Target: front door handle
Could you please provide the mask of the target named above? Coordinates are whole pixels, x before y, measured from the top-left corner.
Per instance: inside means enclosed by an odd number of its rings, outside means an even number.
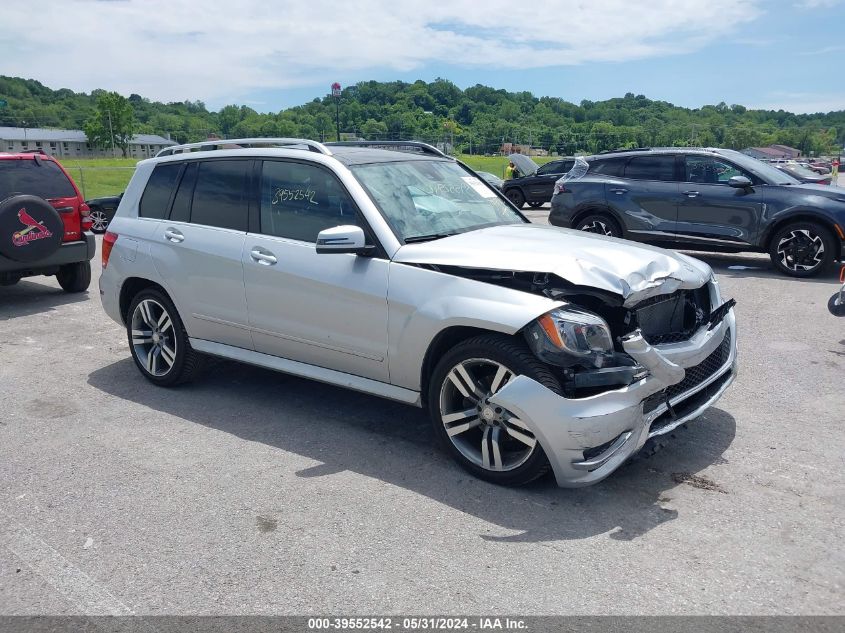
[[[251,250],[250,254],[253,260],[262,265],[273,265],[277,263],[277,258],[270,252],[257,247]]]
[[[617,195],[621,195],[629,191],[625,188],[612,188],[614,189],[610,189],[610,191],[617,194]]]
[[[170,241],[177,243],[181,242],[185,239],[183,234],[179,231],[173,228],[167,228],[165,231],[165,238]]]
[[[700,191],[684,191],[683,194],[688,197],[690,198],[694,198],[700,195]]]

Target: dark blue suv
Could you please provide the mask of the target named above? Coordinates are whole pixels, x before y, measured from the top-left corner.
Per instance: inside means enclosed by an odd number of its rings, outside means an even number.
[[[733,150],[680,148],[622,150],[588,157],[556,183],[549,220],[551,224],[675,248],[729,252],[757,251],[769,253],[776,268],[786,274],[801,277],[816,275],[842,257],[845,238],[845,188],[805,184],[771,166]]]

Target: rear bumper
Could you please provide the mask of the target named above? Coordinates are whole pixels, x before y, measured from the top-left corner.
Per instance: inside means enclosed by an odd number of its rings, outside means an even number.
[[[607,477],[640,449],[650,437],[667,433],[681,424],[697,417],[716,401],[733,381],[737,371],[736,330],[734,314],[732,309],[719,326],[710,331],[701,331],[687,343],[666,346],[659,351],[635,336],[625,342],[625,350],[650,372],[647,377],[629,386],[582,399],[566,399],[526,376],[520,376],[506,384],[490,401],[511,411],[530,427],[548,457],[559,487],[579,487],[593,484]],[[699,367],[716,353],[720,353],[720,362],[713,372],[685,389],[685,373],[692,379]]]
[[[16,276],[22,277],[39,275],[47,273],[62,265],[92,260],[96,252],[96,244],[94,234],[90,232],[84,232],[82,241],[65,242],[49,257],[33,262],[19,262],[0,256],[0,273],[12,273]]]

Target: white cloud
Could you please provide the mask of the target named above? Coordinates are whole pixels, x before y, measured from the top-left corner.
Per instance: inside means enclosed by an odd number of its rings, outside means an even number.
[[[750,21],[757,17],[760,0],[652,0],[648,5],[622,0],[559,0],[542,3],[539,7],[515,6],[512,0],[489,0],[482,5],[471,0],[413,2],[402,0],[366,0],[344,3],[322,0],[279,2],[260,0],[227,1],[127,0],[120,2],[45,0],[38,2],[5,0],[0,28],[0,74],[37,78],[47,85],[88,91],[100,87],[162,100],[202,99],[210,102],[233,101],[260,89],[321,85],[342,76],[366,76],[372,70],[411,71],[429,64],[492,68],[530,68],[637,59],[691,52],[726,34],[730,28]]]

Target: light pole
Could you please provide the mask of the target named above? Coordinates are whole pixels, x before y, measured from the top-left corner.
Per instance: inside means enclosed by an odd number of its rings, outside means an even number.
[[[334,82],[331,86],[332,96],[335,100],[336,106],[336,129],[337,141],[340,141],[339,113],[339,102],[341,95],[341,86],[338,82]]]

